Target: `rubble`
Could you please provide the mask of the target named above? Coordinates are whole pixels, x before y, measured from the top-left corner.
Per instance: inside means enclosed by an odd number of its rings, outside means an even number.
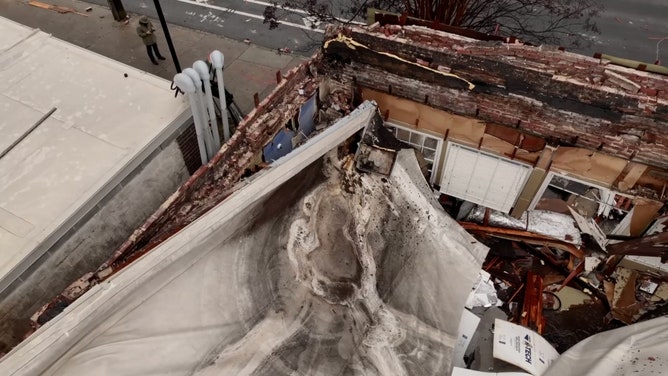
[[[662,362],[664,356],[646,349],[657,340],[632,336],[650,330],[668,331],[665,318],[652,320],[654,315],[665,315],[668,305],[668,238],[665,201],[668,116],[666,90],[660,90],[649,107],[644,89],[668,86],[666,78],[628,70],[550,48],[544,50],[496,38],[479,40],[416,26],[375,24],[370,27],[329,28],[323,48],[309,63],[288,73],[270,98],[258,103],[229,142],[151,217],[102,267],[73,284],[32,318],[37,329],[86,292],[98,294],[139,262],[158,258],[148,251],[181,241],[209,211],[217,213],[251,188],[288,157],[279,152],[273,163],[266,156],[289,143],[290,150],[323,134],[335,119],[354,117],[362,100],[374,100],[375,110],[363,132],[347,139],[326,163],[336,160],[330,175],[315,173],[284,187],[269,200],[243,215],[263,217],[233,224],[244,227],[231,244],[220,223],[207,224],[224,233],[214,246],[199,238],[211,250],[224,254],[228,273],[211,273],[243,291],[242,298],[227,290],[222,293],[248,311],[216,306],[216,330],[244,322],[229,341],[205,338],[194,367],[190,358],[179,359],[200,375],[236,372],[243,366],[269,373],[277,367],[315,374],[341,373],[349,369],[374,369],[381,374],[447,374],[452,364],[460,368],[453,374],[526,370],[532,374],[577,374],[568,360],[585,358],[583,341],[599,347],[593,358],[609,360],[605,341],[637,344],[648,362]],[[266,276],[253,271],[234,280],[238,260],[270,266]],[[144,318],[165,310],[165,300],[145,307]],[[300,350],[323,362],[293,362]],[[330,342],[320,343],[330,325],[341,329]],[[203,244],[179,244],[190,253],[204,252]],[[584,360],[582,368],[609,370],[608,366]],[[634,360],[627,359],[623,369],[636,369]],[[326,360],[319,346],[329,349]],[[275,291],[270,300],[262,294]]]
[[[605,331],[639,323],[656,316],[653,312],[666,312],[668,283],[663,273],[640,268],[630,269],[617,265],[621,254],[639,254],[658,257],[664,254],[664,232],[624,241],[607,240],[607,234],[601,233],[605,243],[583,241],[565,247],[564,233],[572,233],[571,237],[580,238],[579,228],[575,226],[576,219],[582,221],[583,217],[574,210],[569,214],[544,211],[544,218],[564,218],[551,229],[532,225],[524,216],[521,220],[477,206],[463,217],[462,226],[491,248],[481,271],[484,281],[488,281],[495,288],[473,296],[497,296],[502,303],[497,306],[507,315],[506,320],[534,330],[548,341],[561,354],[581,341]],[[483,368],[476,364],[473,353],[469,351],[464,369],[501,372],[509,370],[500,365]],[[564,232],[562,223],[569,223],[568,230]],[[474,304],[480,308],[492,304]],[[483,317],[485,307],[476,317]],[[487,224],[475,224],[465,221],[474,221]],[[660,225],[656,225],[657,230],[664,230]],[[478,281],[476,290],[481,289]]]
[[[30,0],[28,3],[29,5],[40,8],[50,10],[57,12],[61,14],[70,13],[75,14],[81,16],[88,17],[88,14],[82,13],[74,9],[67,7],[51,4],[49,4],[34,0]],[[86,8],[87,12],[93,8]]]
[[[666,233],[615,243],[601,230],[594,218],[607,212],[586,196],[572,198],[556,206],[561,211],[531,210],[525,212],[518,218],[478,205],[463,215],[459,224],[491,248],[469,297],[463,317],[469,317],[471,308],[479,311],[460,324],[463,331],[468,324],[468,334],[460,333],[460,343],[467,343],[471,340],[470,326],[479,321],[487,310],[499,307],[504,314],[503,319],[534,331],[544,336],[544,344],[554,343],[552,359],[582,340],[603,331],[638,322],[643,315],[666,304],[664,292],[668,285],[661,279],[644,274],[641,282],[637,272],[625,273],[619,268],[610,276],[601,272],[604,266],[617,253],[635,253],[654,256],[663,254],[663,238]],[[386,175],[393,162],[394,149],[407,145],[395,144],[386,139],[387,135],[377,131],[380,119],[368,127],[358,152],[358,169]],[[483,370],[474,365],[476,351],[468,351],[461,364],[455,357],[455,365]],[[546,369],[532,370],[532,374],[541,374]],[[632,204],[629,200],[617,201],[626,205]],[[578,319],[585,312],[587,320]],[[500,370],[506,369],[497,364]]]
[[[478,205],[465,217],[464,221],[480,223],[484,223],[491,226],[516,229],[544,235],[571,243],[577,246],[581,245],[582,242],[579,229],[575,225],[573,217],[569,215],[545,210],[533,210],[524,212],[520,218],[514,218],[499,211],[493,210],[488,214],[486,214],[486,208]]]

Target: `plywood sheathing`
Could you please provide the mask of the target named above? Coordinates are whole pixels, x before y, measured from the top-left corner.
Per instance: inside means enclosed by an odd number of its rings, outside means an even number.
[[[443,136],[448,132],[448,137],[458,140],[467,144],[477,145],[481,137],[483,137],[485,130],[485,124],[473,118],[457,115],[409,100],[401,98],[371,89],[364,87],[361,92],[362,98],[376,101],[382,114],[388,114],[388,120],[397,122],[417,130],[425,130],[433,132]]]
[[[512,210],[511,215],[516,218],[520,218],[525,211],[528,210],[534,197],[535,197],[543,183],[547,172],[541,168],[533,168],[528,178],[522,191],[521,191],[516,203]],[[551,210],[554,211],[559,211],[555,210]]]
[[[559,147],[554,153],[552,157],[552,164],[551,169],[576,177],[595,184],[610,188],[624,169],[627,163],[625,159],[619,158],[580,148],[570,147]]]
[[[538,159],[540,152],[545,145],[544,141],[532,135],[528,135],[511,128],[483,122],[470,117],[457,115],[422,104],[367,88],[361,88],[362,99],[369,99],[377,102],[382,113],[388,116],[388,120],[418,130],[431,132],[454,141],[511,158],[533,163]]]
[[[640,178],[644,173],[647,169],[648,166],[632,162],[629,162],[623,171],[618,178],[618,182],[615,185],[620,192],[625,192],[634,187]]]
[[[630,229],[630,235],[634,237],[642,236],[647,228],[657,216],[659,210],[663,207],[663,203],[656,201],[640,197],[635,197],[633,201],[633,207]]]
[[[656,197],[660,200],[665,200],[668,195],[668,171],[655,167],[649,166],[644,172],[637,182],[637,186],[647,187],[652,189],[660,194],[663,192],[663,197]]]

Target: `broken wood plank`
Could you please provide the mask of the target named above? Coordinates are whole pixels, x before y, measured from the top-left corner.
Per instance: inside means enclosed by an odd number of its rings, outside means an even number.
[[[625,192],[634,187],[637,182],[643,174],[644,174],[648,167],[649,166],[633,162],[629,162],[625,168],[619,176],[618,175],[617,182],[613,186],[617,186],[621,192]]]
[[[44,3],[39,1],[34,0],[30,0],[28,4],[32,6],[44,9],[51,10],[55,11],[62,14],[71,13],[86,17],[88,17],[88,15],[84,13],[79,12],[74,9],[57,5]]]
[[[604,262],[600,263],[598,267],[597,266],[597,271],[601,273],[606,276],[610,276],[614,271],[619,263],[621,262],[624,257],[623,255],[612,255],[607,258]]]
[[[665,257],[668,253],[668,232],[663,232],[657,234],[608,245],[607,250],[610,255],[625,255],[652,256]]]
[[[629,270],[628,272],[618,275],[617,282],[614,288],[613,297],[613,301],[611,305],[611,312],[613,317],[618,320],[630,325],[635,322],[639,313],[641,307],[635,296],[636,290],[636,282],[638,275],[637,271]]]
[[[557,292],[561,291],[567,284],[577,276],[584,271],[584,267],[585,263],[584,261],[581,261],[571,272],[563,282],[559,288],[558,288]]]
[[[469,222],[458,222],[465,230],[483,235],[487,235],[510,240],[514,240],[536,245],[542,245],[559,249],[567,252],[580,259],[584,258],[584,252],[578,248],[573,244],[558,240],[551,237],[520,230],[481,225]]]
[[[522,313],[520,319],[521,325],[536,330],[538,334],[542,334],[544,328],[545,320],[542,314],[543,304],[543,300],[542,296],[543,292],[543,277],[531,271],[529,271],[527,275],[525,292]]]

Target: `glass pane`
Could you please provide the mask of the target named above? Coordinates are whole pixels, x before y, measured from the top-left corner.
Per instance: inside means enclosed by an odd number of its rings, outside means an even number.
[[[431,161],[433,161],[435,156],[435,151],[433,150],[427,149],[423,149],[423,154],[425,159]]]
[[[408,131],[400,129],[397,129],[397,135],[396,133],[397,139],[408,142],[410,137],[410,133]]]
[[[410,138],[410,143],[415,144],[419,146],[422,146],[425,138],[423,135],[416,133],[411,133]]]
[[[434,138],[427,138],[425,141],[425,147],[427,147],[431,149],[436,149],[438,144],[438,140]]]

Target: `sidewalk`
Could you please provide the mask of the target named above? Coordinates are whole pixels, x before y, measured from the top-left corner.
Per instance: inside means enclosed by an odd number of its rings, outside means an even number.
[[[62,14],[57,12],[28,5],[28,0],[0,0],[0,15],[14,21],[49,33],[61,39],[171,81],[176,72],[162,31],[158,20],[151,20],[157,29],[158,45],[161,52],[167,59],[156,66],[151,63],[141,40],[135,33],[139,15],[131,14],[130,22],[126,24],[114,20],[108,8],[74,0],[40,0],[45,3],[71,8],[88,16],[69,13]],[[225,56],[225,84],[229,91],[234,94],[235,101],[244,113],[248,113],[253,107],[253,95],[258,92],[261,100],[276,86],[276,71],[285,71],[299,64],[304,58],[287,54],[279,54],[275,51],[212,34],[169,24],[169,29],[177,54],[182,69],[192,66],[193,62],[199,59],[204,60],[212,50],[219,49]]]

